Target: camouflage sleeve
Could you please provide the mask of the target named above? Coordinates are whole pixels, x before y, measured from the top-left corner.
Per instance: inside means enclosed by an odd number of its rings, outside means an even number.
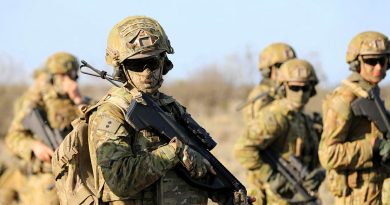
[[[131,196],[141,191],[155,182],[169,170],[173,168],[179,161],[174,148],[170,145],[162,146],[153,151],[144,150],[141,155],[133,153],[133,144],[136,133],[125,121],[124,117],[120,109],[111,104],[107,103],[99,107],[95,115],[90,122],[90,135],[96,148],[96,157],[97,163],[102,173],[105,182],[116,195],[122,197]]]
[[[238,161],[246,168],[250,170],[254,170],[262,166],[262,162],[260,158],[259,151],[265,149],[276,139],[284,133],[288,127],[288,125],[284,117],[279,113],[267,112],[266,110],[262,110],[256,118],[248,124],[248,126],[244,134],[240,137],[235,146],[235,155]]]
[[[24,127],[22,122],[25,117],[31,110],[34,105],[33,100],[29,95],[32,94],[28,92],[23,95],[15,104],[15,110],[14,108],[15,115],[7,134],[5,137],[5,142],[6,144],[14,154],[28,161],[32,159],[33,154],[31,149],[32,145],[36,140],[31,132]]]
[[[351,124],[352,116],[353,118],[352,111],[350,106],[351,98],[347,96],[337,95],[330,96],[324,104],[323,110],[324,116],[324,128],[320,142],[319,149],[319,158],[322,165],[328,169],[348,169],[367,168],[373,166],[372,161],[373,154],[371,144],[368,138],[363,136],[357,140],[351,141],[346,141]]]

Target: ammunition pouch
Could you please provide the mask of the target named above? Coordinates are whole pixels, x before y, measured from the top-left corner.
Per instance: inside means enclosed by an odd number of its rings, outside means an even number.
[[[341,197],[349,195],[351,191],[350,186],[349,188],[348,183],[347,174],[344,172],[340,172],[333,169],[327,171],[326,184],[329,190],[333,195],[337,197]]]

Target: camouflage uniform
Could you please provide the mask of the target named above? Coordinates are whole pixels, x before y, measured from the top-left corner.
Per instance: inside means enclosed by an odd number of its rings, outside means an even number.
[[[317,156],[318,135],[312,127],[312,121],[309,116],[305,115],[303,112],[291,109],[291,101],[284,97],[276,100],[262,109],[261,109],[255,119],[249,122],[245,133],[239,139],[235,147],[235,151],[236,157],[243,166],[248,169],[247,176],[247,180],[250,185],[248,189],[250,195],[256,196],[257,200],[254,204],[290,204],[284,198],[291,198],[291,188],[287,188],[285,192],[275,193],[271,188],[272,179],[276,179],[279,174],[273,171],[270,165],[263,161],[260,150],[269,149],[279,155],[288,161],[290,156],[295,156],[305,165],[311,170],[317,167],[319,163]],[[262,188],[265,192],[258,193]],[[287,181],[284,186],[288,186]],[[285,62],[287,66],[289,61]]]
[[[58,129],[64,137],[71,129],[70,125],[71,121],[77,117],[80,113],[77,107],[67,95],[59,94],[57,90],[51,82],[51,74],[46,70],[42,70],[36,74],[35,82],[32,87],[19,98],[15,104],[15,115],[10,128],[5,139],[7,145],[14,154],[20,158],[26,163],[28,168],[24,171],[27,175],[26,181],[23,187],[20,191],[20,199],[22,204],[59,204],[58,198],[54,186],[54,180],[51,171],[51,164],[37,159],[33,153],[31,148],[33,144],[40,140],[32,132],[24,127],[23,120],[34,108],[42,109],[47,116],[48,122],[53,129]]]
[[[321,163],[327,170],[327,184],[329,189],[335,197],[336,204],[360,205],[367,204],[381,204],[381,194],[383,182],[387,176],[387,172],[376,159],[372,143],[373,140],[382,139],[383,135],[378,129],[374,122],[370,121],[365,117],[359,116],[355,116],[351,108],[351,103],[358,98],[367,98],[368,92],[374,85],[363,78],[360,72],[361,59],[363,55],[370,55],[374,57],[376,55],[389,54],[389,48],[388,39],[382,34],[375,32],[363,32],[355,37],[350,43],[347,54],[347,61],[354,72],[338,87],[327,97],[323,105],[324,125],[324,129],[319,148],[319,154]]]
[[[94,173],[96,182],[95,187],[100,187],[101,200],[113,204],[177,204],[181,203],[188,204],[207,204],[207,192],[191,186],[178,176],[173,170],[179,161],[174,149],[168,145],[166,140],[157,135],[151,130],[144,130],[137,132],[125,121],[122,111],[115,105],[118,97],[129,102],[133,97],[126,88],[113,88],[109,93],[108,102],[99,107],[97,111],[90,117],[89,137],[92,163],[94,168]],[[177,103],[174,99],[161,93],[157,93],[156,102],[162,107],[166,109],[169,114],[177,117],[185,112],[184,108]]]
[[[295,52],[292,47],[284,43],[273,43],[265,48],[260,54],[259,61],[259,69],[262,75],[262,79],[259,85],[253,88],[247,98],[247,102],[252,102],[244,107],[243,112],[244,120],[247,122],[254,118],[259,111],[263,107],[269,103],[277,97],[275,88],[276,84],[274,77],[271,77],[271,71],[276,72],[277,69],[279,69],[280,65],[287,60],[295,58],[296,56]],[[265,95],[254,101],[252,100],[261,95]]]
[[[382,194],[382,203],[385,205],[389,205],[390,203],[390,178],[386,178],[384,181],[383,185]]]
[[[386,177],[385,170],[373,162],[373,149],[370,141],[374,138],[381,135],[374,123],[362,117],[355,117],[352,112],[351,107],[352,101],[359,97],[372,88],[372,85],[363,80],[357,73],[353,73],[348,79],[329,95],[323,105],[324,121],[324,130],[319,149],[319,154],[322,165],[328,170],[327,182],[329,190],[336,196],[336,204],[380,204],[380,192],[384,178]]]
[[[260,110],[262,108],[266,105],[274,100],[275,96],[275,82],[270,79],[263,79],[260,83],[260,84],[253,88],[249,94],[246,101],[250,101],[260,95],[264,95],[265,96],[260,99],[255,101],[248,105],[244,107],[243,112],[243,114],[245,122],[248,122],[254,118]]]
[[[22,173],[16,169],[12,167],[7,167],[4,162],[0,162],[0,204],[5,204],[9,205],[18,203],[17,202],[18,196],[17,190],[22,186],[24,177],[20,174]]]

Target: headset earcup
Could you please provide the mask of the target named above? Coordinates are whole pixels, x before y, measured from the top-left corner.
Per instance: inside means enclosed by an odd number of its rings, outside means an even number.
[[[269,78],[271,74],[271,68],[267,67],[268,68],[264,68],[260,70],[261,74],[263,78]]]
[[[114,70],[112,76],[114,80],[122,82],[126,82],[126,78],[123,72],[124,72],[123,69],[123,65],[119,65],[121,66],[117,66],[113,67]]]
[[[281,84],[280,87],[279,85],[276,91],[277,95],[279,96],[286,97],[286,95],[285,84]]]
[[[173,63],[171,62],[167,56],[165,56],[164,59],[163,73],[162,74],[164,75],[168,73],[173,67]]]
[[[360,64],[359,60],[356,60],[352,62],[349,64],[349,69],[354,72],[360,72]]]
[[[317,92],[314,86],[313,87],[313,88],[310,94],[310,97],[312,97],[316,95],[317,93]]]

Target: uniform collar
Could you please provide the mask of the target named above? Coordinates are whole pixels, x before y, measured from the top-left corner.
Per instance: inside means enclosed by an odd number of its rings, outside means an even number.
[[[374,85],[373,85],[367,81],[359,74],[355,72],[354,72],[346,79],[349,81],[356,84],[360,87],[365,91],[369,91],[370,90],[374,87],[376,86]]]

